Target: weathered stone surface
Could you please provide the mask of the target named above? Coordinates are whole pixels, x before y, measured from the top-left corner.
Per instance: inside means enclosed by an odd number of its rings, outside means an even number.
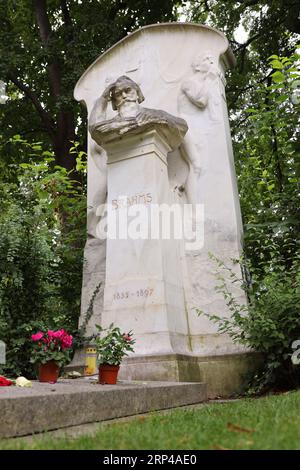
[[[162,355],[136,356],[124,359],[120,372],[120,377],[132,380],[156,380],[186,382],[201,382],[207,384],[207,390],[208,398],[223,397],[229,397],[243,391],[247,375],[258,367],[262,359],[258,353],[231,354],[200,356],[174,355]]]
[[[206,386],[201,383],[162,383],[158,382],[140,383],[120,382],[116,385],[106,385],[94,384],[86,379],[77,379],[73,380],[60,380],[55,384],[49,384],[33,382],[33,389],[24,389],[13,387],[2,388],[0,398],[1,419],[0,424],[0,438],[25,435],[87,423],[107,420],[115,418],[191,404],[200,403],[206,400]]]
[[[210,251],[231,265],[231,258],[238,258],[240,253],[242,228],[225,96],[225,71],[234,65],[234,59],[227,40],[221,32],[203,25],[167,23],[144,27],[129,35],[102,55],[90,66],[77,83],[74,94],[76,99],[86,103],[90,128],[104,120],[111,121],[116,112],[104,102],[104,109],[99,101],[99,94],[105,89],[109,95],[111,86],[120,76],[125,75],[138,84],[142,92],[139,103],[145,98],[145,109],[160,110],[182,118],[187,122],[188,130],[179,149],[167,153],[169,188],[171,202],[204,204],[204,244],[202,248],[185,251],[181,257],[181,267],[186,313],[189,326],[190,344],[195,355],[219,354],[222,349],[226,353],[242,352],[243,348],[235,345],[226,337],[216,339],[217,327],[204,317],[199,318],[195,312],[195,308],[221,315],[228,315],[228,309],[222,296],[215,292],[216,280],[213,275],[215,268],[208,255]],[[100,218],[96,208],[106,201],[107,187],[107,153],[89,136],[88,161],[88,232],[91,237],[96,237],[95,228]],[[99,266],[105,264],[105,249],[93,250],[89,238],[85,254],[87,267],[99,271]],[[88,286],[91,272],[84,270],[83,299],[92,296]],[[140,172],[140,192],[145,193],[148,178]],[[241,290],[238,294],[241,302],[246,301]],[[95,321],[91,320],[89,331],[93,330]],[[94,313],[99,317],[98,306]],[[129,106],[127,119],[132,111]],[[219,352],[214,348],[218,342]]]
[[[154,362],[145,366],[150,378],[162,379],[166,370],[169,380],[182,380],[185,375],[191,380],[198,380],[200,363],[210,357],[206,374],[210,381],[214,381],[214,374],[209,372],[209,366],[223,376],[215,361],[216,356],[224,356],[224,364],[238,352],[244,357],[245,348],[232,342],[228,336],[219,334],[217,327],[204,316],[198,316],[195,309],[225,317],[231,314],[222,295],[214,290],[217,282],[214,272],[216,267],[209,257],[210,252],[223,261],[241,277],[239,266],[233,264],[232,259],[240,258],[242,226],[225,95],[225,71],[234,65],[234,59],[227,40],[221,32],[203,25],[168,23],[144,27],[128,36],[103,54],[84,73],[75,88],[75,98],[87,105],[89,126],[88,147],[88,239],[85,252],[86,262],[84,270],[82,316],[92,294],[92,290],[100,278],[104,280],[103,290],[97,301],[88,331],[92,333],[99,318],[103,327],[108,326],[113,321],[126,330],[132,329],[137,338],[135,355],[186,355],[188,360]],[[107,243],[101,240],[97,229],[101,216],[100,206],[105,202],[112,203],[118,211],[121,207],[122,197],[127,201],[141,200],[146,206],[156,203],[204,206],[204,245],[177,243],[171,240],[151,244],[151,240],[136,240],[132,243],[116,244],[114,240]],[[233,287],[238,303],[247,304],[242,289]],[[225,380],[215,377],[216,390],[228,390]],[[134,299],[136,292],[156,292],[154,297]],[[128,363],[127,376],[140,372]],[[236,360],[236,372],[232,369],[233,377],[239,377],[240,366]],[[139,104],[145,100],[145,108]],[[183,121],[188,125],[187,133]],[[152,143],[149,135],[152,131]]]
[[[129,237],[125,239],[107,237],[106,275],[102,324],[105,329],[113,322],[124,331],[133,330],[136,339],[135,350],[136,354],[157,354],[184,353],[189,352],[188,327],[185,312],[183,281],[180,269],[179,241],[171,239],[166,240],[147,238],[137,239]],[[151,228],[150,205],[170,204],[167,168],[167,154],[170,147],[168,128],[162,136],[160,124],[156,123],[146,130],[142,127],[137,135],[128,132],[120,138],[105,143],[108,159],[108,221],[122,212],[121,202],[124,195],[146,194],[146,198],[142,206]]]

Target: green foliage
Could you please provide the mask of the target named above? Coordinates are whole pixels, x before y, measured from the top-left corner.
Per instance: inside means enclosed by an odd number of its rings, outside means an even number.
[[[103,335],[96,337],[95,342],[99,364],[114,365],[120,365],[122,360],[124,356],[128,355],[127,352],[128,351],[134,352],[133,345],[136,341],[132,339],[132,332],[122,333],[119,327],[114,327],[112,323],[108,329],[103,329],[101,326],[97,325],[96,326],[100,333],[107,332],[103,337]]]
[[[7,344],[7,364],[1,368],[8,374],[32,376],[33,370],[29,362],[31,345],[29,335],[38,329],[53,328],[65,328],[72,332],[76,331],[79,313],[83,248],[85,237],[85,213],[86,207],[85,188],[71,181],[66,170],[54,165],[53,153],[43,150],[40,143],[29,144],[17,135],[9,144],[19,147],[26,157],[27,162],[20,165],[12,165],[9,172],[2,174],[2,182],[0,189],[0,339]]]
[[[0,78],[6,82],[10,98],[0,110],[0,117],[3,127],[2,132],[7,139],[17,133],[26,139],[31,138],[36,141],[43,141],[46,148],[52,148],[55,154],[56,163],[70,170],[76,166],[75,159],[69,155],[70,142],[76,139],[81,142],[83,150],[86,145],[86,110],[74,100],[73,91],[76,82],[90,64],[100,55],[130,32],[147,24],[175,20],[176,1],[170,0],[92,0],[86,1],[74,0],[70,2],[54,0],[22,0],[14,1],[0,0],[0,57]],[[18,153],[9,157],[18,159]]]
[[[262,391],[270,387],[285,388],[300,386],[300,369],[291,360],[293,341],[300,339],[300,200],[299,184],[300,178],[300,150],[298,138],[299,126],[299,97],[295,94],[299,73],[299,54],[293,53],[288,57],[283,57],[273,54],[268,60],[270,70],[268,83],[258,84],[256,91],[256,104],[246,110],[248,114],[248,124],[235,141],[235,153],[241,204],[244,223],[244,255],[243,268],[247,275],[241,287],[246,291],[249,301],[249,306],[239,305],[233,294],[228,280],[234,283],[239,282],[233,271],[227,268],[221,261],[217,260],[220,269],[218,291],[224,295],[231,314],[230,318],[223,318],[219,315],[207,315],[210,319],[218,324],[220,332],[226,332],[236,341],[262,353],[264,358],[262,367],[250,381],[250,387],[255,391]]]
[[[83,320],[80,327],[79,327],[78,331],[82,337],[84,336],[86,332],[87,326],[94,312],[94,303],[96,298],[100,291],[102,285],[101,281],[95,288],[91,298],[86,312],[84,316],[83,315]]]
[[[271,67],[269,84],[260,84],[257,88],[257,99],[256,106],[248,109],[249,119],[247,128],[235,143],[235,150],[241,205],[245,230],[245,254],[251,261],[251,265],[257,276],[263,277],[271,269],[276,269],[276,265],[280,264],[288,270],[299,253],[300,243],[300,196],[299,187],[300,175],[299,114],[300,100],[295,93],[296,89],[295,84],[299,76],[299,55],[294,53],[287,57],[279,57],[273,54],[268,61]],[[282,79],[276,75],[279,66]]]
[[[288,272],[282,267],[278,266],[276,271],[270,270],[261,281],[252,271],[251,284],[243,282],[232,269],[226,266],[223,262],[212,256],[218,267],[216,274],[218,281],[216,290],[224,296],[230,315],[229,317],[222,317],[216,314],[211,315],[199,310],[196,312],[205,316],[218,325],[219,333],[227,333],[236,342],[247,346],[263,355],[263,360],[259,370],[249,379],[248,390],[254,392],[264,392],[271,388],[286,389],[300,386],[300,368],[292,363],[291,358],[293,353],[292,342],[300,339],[300,257],[295,261]],[[233,285],[238,286],[246,291],[249,301],[249,305],[241,305],[233,292]]]
[[[294,0],[253,0],[247,1],[225,0],[196,0],[187,3],[186,8],[187,20],[206,24],[222,31],[228,39],[237,61],[237,66],[227,74],[227,87],[226,94],[231,117],[231,127],[234,136],[244,132],[248,124],[246,108],[256,104],[257,97],[257,85],[266,82],[269,72],[268,64],[264,60],[273,53],[284,56],[290,54],[299,39],[300,27],[299,15],[300,11],[299,3]]]
[[[82,321],[80,325],[76,331],[74,331],[73,336],[74,341],[73,342],[74,349],[79,349],[89,345],[94,342],[97,335],[93,334],[89,336],[87,334],[87,326],[92,317],[94,313],[94,304],[102,286],[102,281],[95,288],[91,297],[89,303],[88,307],[86,311],[82,316]]]

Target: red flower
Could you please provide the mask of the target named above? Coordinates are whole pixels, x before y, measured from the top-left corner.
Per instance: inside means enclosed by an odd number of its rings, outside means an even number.
[[[0,376],[0,386],[9,386],[13,384],[13,382],[8,379],[4,378],[6,377]]]

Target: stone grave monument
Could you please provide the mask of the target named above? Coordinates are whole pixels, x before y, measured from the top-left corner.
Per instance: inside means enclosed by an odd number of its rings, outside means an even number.
[[[231,259],[240,258],[242,227],[225,94],[225,71],[234,65],[234,58],[225,35],[209,26],[185,23],[168,23],[146,26],[130,34],[103,54],[87,69],[75,87],[75,98],[86,105],[88,113],[88,219],[83,278],[81,325],[93,298],[93,313],[87,325],[87,334],[95,333],[95,323],[107,328],[112,322],[126,331],[132,330],[136,339],[135,352],[121,364],[121,378],[133,380],[207,381],[210,396],[230,393],[239,387],[242,373],[254,362],[250,353],[217,331],[217,327],[204,316],[198,316],[196,309],[225,316],[229,314],[224,297],[216,292],[215,263],[209,258],[211,253],[226,263],[240,276],[238,265],[233,265]],[[179,227],[178,218],[187,207],[192,208],[182,223],[183,230],[188,224],[195,238],[187,240],[182,236],[164,236],[152,214],[164,210],[162,218],[167,219],[168,212],[175,217],[174,227]],[[235,298],[242,303],[247,303],[243,291],[235,287]],[[83,361],[79,354],[74,364]]]

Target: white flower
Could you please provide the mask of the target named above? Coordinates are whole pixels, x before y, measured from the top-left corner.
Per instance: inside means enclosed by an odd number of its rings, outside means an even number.
[[[32,382],[24,377],[22,376],[20,377],[18,377],[15,382],[16,386],[21,387],[32,387]]]

